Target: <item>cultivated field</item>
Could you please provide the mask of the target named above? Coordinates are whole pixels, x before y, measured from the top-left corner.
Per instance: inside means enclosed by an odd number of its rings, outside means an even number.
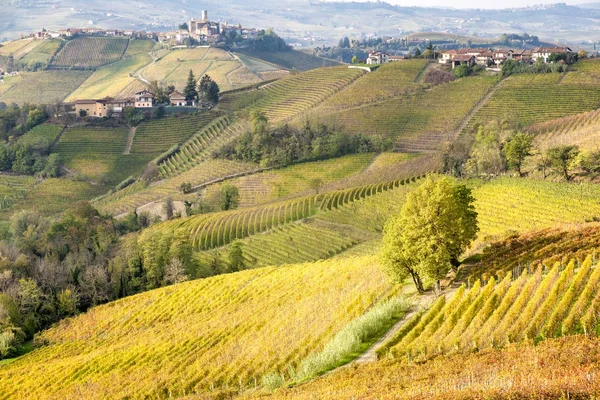
[[[68,41],[61,50],[53,59],[52,66],[58,68],[72,68],[70,67],[89,69],[95,68],[120,60],[126,50],[130,40],[125,38],[89,37],[79,37]]]
[[[312,352],[318,351],[347,323],[360,316],[390,291],[390,283],[372,258],[353,259],[296,265],[287,267],[258,269],[185,283],[148,292],[95,308],[78,317],[66,320],[42,334],[37,341],[47,345],[0,369],[0,390],[4,395],[16,398],[52,398],[159,397],[168,394],[178,396],[200,392],[214,396],[229,396],[249,387],[261,384],[261,377],[273,372],[286,373]]]
[[[5,91],[0,98],[0,101],[9,104],[13,102],[19,104],[29,103],[32,104],[45,104],[63,101],[66,97],[76,89],[91,75],[91,71],[43,71],[41,72],[21,73],[20,78],[12,87]]]

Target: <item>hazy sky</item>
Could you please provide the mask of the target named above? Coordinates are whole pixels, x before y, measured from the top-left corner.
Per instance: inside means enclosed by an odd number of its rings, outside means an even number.
[[[497,8],[526,7],[531,5],[557,3],[577,4],[586,2],[585,0],[565,1],[557,1],[513,0],[502,0],[498,1],[482,0],[385,0],[392,4],[406,6],[420,6],[431,7],[436,6],[440,7],[463,8]],[[593,2],[595,0],[589,0],[589,2]]]

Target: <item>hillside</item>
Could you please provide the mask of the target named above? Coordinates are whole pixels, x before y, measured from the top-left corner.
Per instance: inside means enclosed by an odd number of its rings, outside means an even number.
[[[0,368],[2,393],[13,398],[67,398],[144,397],[203,393],[214,398],[231,395],[261,382],[263,376],[276,371],[290,371],[297,367],[300,361],[330,340],[338,330],[395,291],[372,259],[359,258],[345,262],[329,262],[252,270],[178,285],[150,292],[96,308],[87,314],[63,322],[36,339],[46,346]],[[153,375],[162,371],[158,380]]]

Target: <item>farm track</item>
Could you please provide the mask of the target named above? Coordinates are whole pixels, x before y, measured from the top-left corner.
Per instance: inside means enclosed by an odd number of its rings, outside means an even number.
[[[129,132],[126,143],[124,153],[122,154],[127,155],[129,155],[130,154],[134,139],[137,128],[138,127],[131,127],[129,131]]]

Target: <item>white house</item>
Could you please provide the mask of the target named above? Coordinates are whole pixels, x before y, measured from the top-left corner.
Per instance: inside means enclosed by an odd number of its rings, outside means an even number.
[[[550,56],[554,54],[568,54],[573,52],[569,47],[565,47],[545,48],[540,47],[540,48],[535,49],[532,55],[532,59],[535,61],[539,59],[542,59],[544,63],[547,63]]]
[[[367,56],[366,64],[370,65],[379,64],[384,64],[388,62],[389,61],[390,55],[386,53],[377,51],[377,52],[373,51],[371,52],[370,52],[368,58]]]
[[[135,105],[134,103],[135,108],[152,108],[153,106],[154,100],[154,96],[150,91],[146,90],[142,90],[142,91],[135,93]]]

